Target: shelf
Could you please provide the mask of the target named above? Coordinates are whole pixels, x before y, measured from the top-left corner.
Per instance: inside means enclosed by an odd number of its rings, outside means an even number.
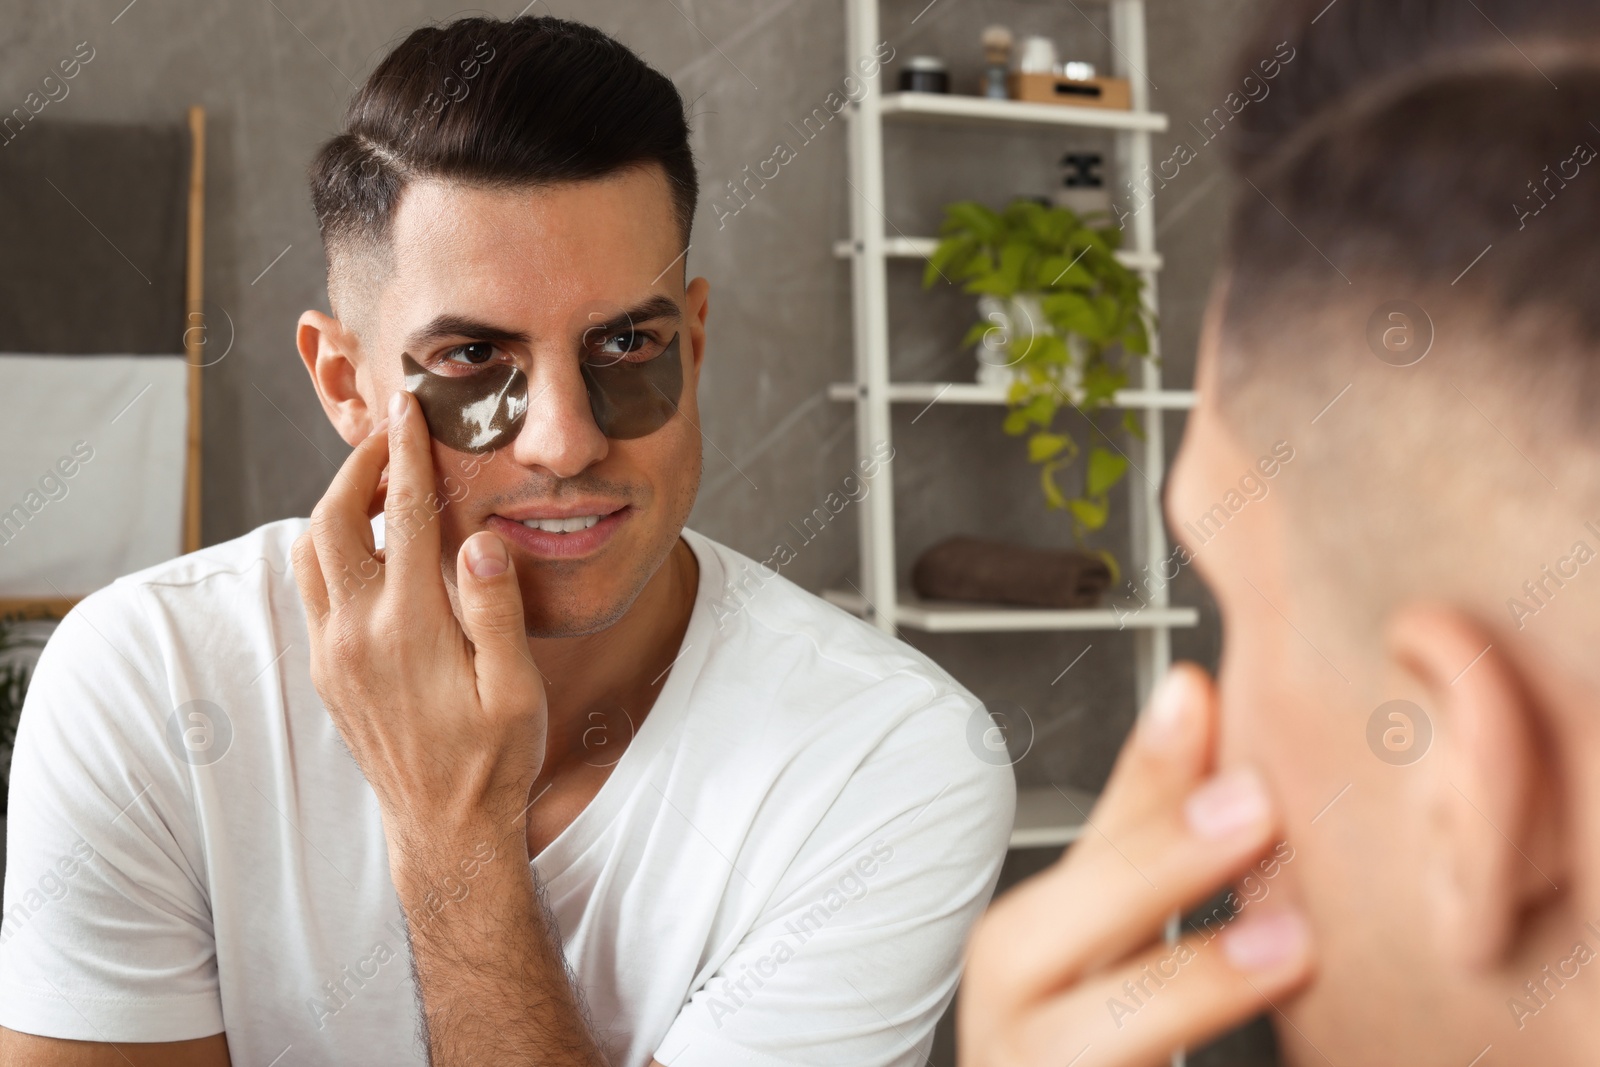
[[[887,237],[884,242],[886,255],[891,258],[929,259],[940,239],[933,237]],[[1160,271],[1164,265],[1163,257],[1156,253],[1145,255],[1132,251],[1122,250],[1114,254],[1120,263],[1134,270]],[[852,241],[840,240],[834,243],[833,251],[836,258],[847,259],[853,255]]]
[[[909,119],[971,123],[1008,123],[1152,132],[1168,130],[1168,117],[1162,113],[999,100],[970,95],[910,92],[897,92],[884,95],[879,108],[884,118],[901,117]]]
[[[1136,629],[1186,628],[1198,625],[1199,609],[1188,607],[1142,608],[1137,600],[1096,609],[1045,609],[948,601],[942,602],[924,601],[909,593],[901,592],[895,611],[897,625],[930,633],[973,633],[1067,631],[1112,631]],[[828,590],[822,594],[829,603],[862,616],[868,608],[863,597],[854,591]]]
[[[892,403],[940,403],[978,405],[1006,405],[1009,387],[957,382],[897,382],[887,385],[888,400]],[[1119,390],[1112,398],[1111,407],[1133,409],[1191,410],[1196,404],[1196,393],[1185,390]],[[861,388],[853,383],[832,383],[827,389],[830,400],[852,402],[862,395]]]
[[[1044,787],[1018,790],[1014,825],[1010,840],[1010,848],[1059,847],[1072,843],[1081,835],[1086,819],[1097,799],[1093,794],[1072,788]]]

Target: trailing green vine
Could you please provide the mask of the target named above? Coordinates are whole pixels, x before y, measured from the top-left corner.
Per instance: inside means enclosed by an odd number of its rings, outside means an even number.
[[[1096,216],[1081,217],[1069,210],[1019,198],[998,212],[970,200],[947,205],[939,243],[924,269],[925,289],[940,279],[961,284],[965,292],[999,301],[1008,309],[1002,314],[993,309],[970,329],[962,343],[1002,356],[1012,375],[1003,430],[1012,436],[1026,436],[1030,462],[1039,465],[1041,489],[1048,508],[1068,511],[1078,543],[1106,524],[1110,515],[1110,492],[1124,477],[1129,461],[1121,451],[1094,443],[1086,450],[1067,430],[1055,428],[1057,414],[1064,405],[1088,415],[1111,406],[1115,393],[1128,385],[1130,364],[1149,355],[1153,320],[1144,302],[1144,279],[1116,259],[1122,232]],[[1064,490],[1059,476],[1084,456],[1082,479],[1075,493]],[[1137,438],[1144,435],[1136,411],[1125,411],[1122,426]],[[1102,552],[1117,572],[1115,559]]]

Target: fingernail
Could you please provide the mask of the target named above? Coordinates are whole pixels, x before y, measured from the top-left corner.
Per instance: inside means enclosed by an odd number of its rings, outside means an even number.
[[[1140,738],[1157,748],[1172,748],[1181,734],[1181,728],[1187,705],[1194,698],[1192,682],[1186,671],[1172,670],[1162,679],[1141,721]]]
[[[507,569],[509,561],[505,546],[497,536],[489,534],[482,536],[475,535],[467,541],[468,566],[477,578],[488,578],[497,576]]]
[[[404,390],[397,390],[391,397],[388,410],[390,419],[398,421],[404,417],[406,401]]]
[[[1184,805],[1184,812],[1187,823],[1198,836],[1210,839],[1226,838],[1259,822],[1268,815],[1268,798],[1258,774],[1251,768],[1240,768],[1213,779],[1189,796]]]
[[[1233,966],[1242,971],[1264,971],[1278,968],[1303,955],[1309,941],[1309,930],[1303,919],[1296,912],[1280,910],[1274,912],[1250,913],[1228,926],[1222,935],[1224,953]]]
[[[369,432],[369,437],[378,435],[386,431],[389,424],[389,418],[385,417],[372,426]]]

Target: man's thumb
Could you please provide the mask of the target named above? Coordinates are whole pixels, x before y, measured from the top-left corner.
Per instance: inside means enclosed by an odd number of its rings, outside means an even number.
[[[496,534],[480,530],[465,541],[458,559],[458,584],[465,632],[476,648],[478,678],[481,692],[485,682],[508,681],[518,675],[527,662],[527,639],[520,591],[506,546]]]

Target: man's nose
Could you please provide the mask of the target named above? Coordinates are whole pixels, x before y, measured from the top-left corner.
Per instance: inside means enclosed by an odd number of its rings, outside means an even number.
[[[519,465],[542,467],[558,478],[572,478],[605,457],[609,444],[595,422],[578,360],[569,354],[542,356],[534,358],[529,379],[529,403],[523,426],[512,444],[512,457]]]

